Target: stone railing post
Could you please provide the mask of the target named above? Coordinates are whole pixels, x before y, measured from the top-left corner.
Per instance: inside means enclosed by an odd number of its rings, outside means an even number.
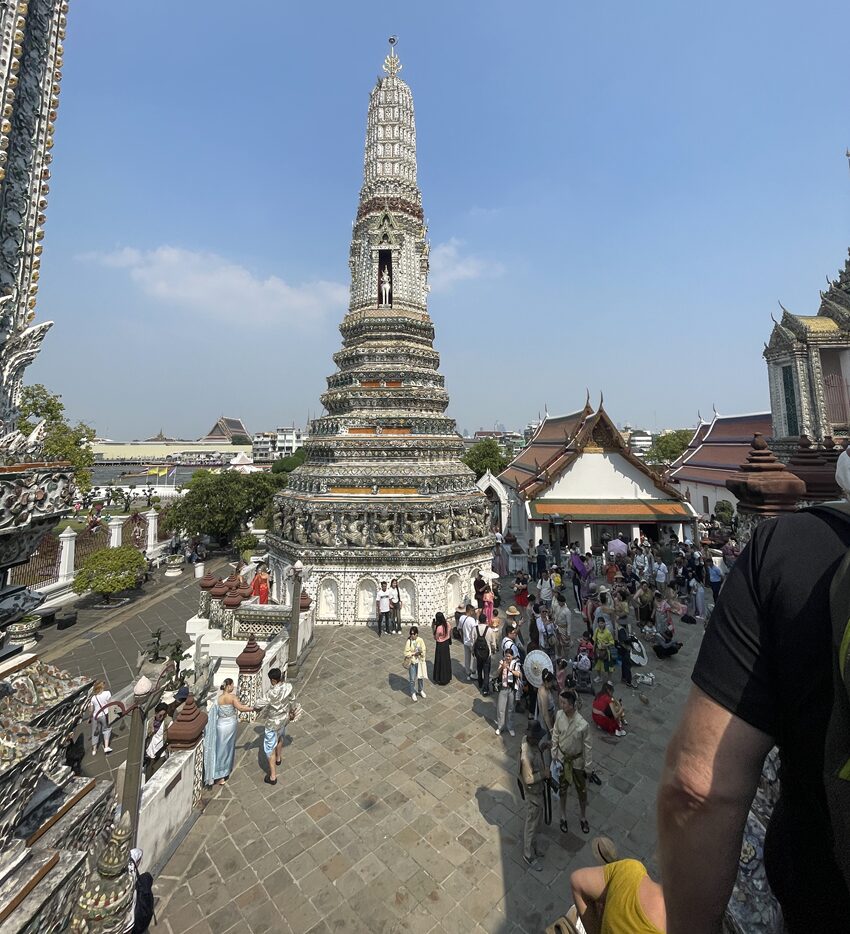
[[[146,551],[148,556],[152,555],[158,544],[158,518],[159,514],[156,510],[152,509],[144,514],[147,521],[147,536]]]
[[[262,674],[262,667],[266,652],[260,648],[253,633],[250,633],[242,653],[235,660],[239,670],[237,694],[243,704],[253,707],[263,695]],[[252,721],[256,719],[256,712],[252,711],[238,714],[240,720]]]
[[[235,612],[240,606],[242,602],[242,596],[238,589],[228,590],[227,595],[221,600],[221,617],[222,639],[232,639],[234,636]]]
[[[170,750],[195,750],[195,759],[193,773],[193,807],[197,807],[200,801],[203,784],[204,734],[209,714],[197,707],[193,693],[189,695],[168,730],[167,738]]]
[[[108,526],[110,535],[109,548],[116,548],[122,546],[122,532],[123,524],[127,517],[121,516],[112,516],[108,521]]]
[[[209,619],[210,615],[211,591],[219,581],[213,574],[206,574],[199,582],[200,593],[199,598],[198,617],[205,619]]]
[[[228,594],[229,590],[228,586],[224,582],[219,581],[210,589],[209,624],[210,628],[218,629],[222,629],[222,612],[223,614],[222,602],[223,598]]]
[[[74,576],[75,552],[75,545],[77,534],[72,528],[66,527],[59,536],[60,547],[58,581],[61,584],[68,584],[73,580]]]

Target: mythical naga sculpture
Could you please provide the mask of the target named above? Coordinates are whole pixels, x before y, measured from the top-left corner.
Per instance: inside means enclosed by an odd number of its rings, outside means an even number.
[[[365,520],[360,516],[354,516],[347,519],[345,525],[344,536],[346,544],[359,547],[367,544],[367,536],[365,530]]]
[[[381,547],[392,547],[396,542],[396,538],[394,530],[394,517],[388,516],[382,516],[377,520],[373,534],[374,544]]]

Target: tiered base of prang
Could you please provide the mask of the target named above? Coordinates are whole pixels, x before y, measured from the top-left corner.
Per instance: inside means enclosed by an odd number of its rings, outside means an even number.
[[[67,924],[86,869],[86,858],[111,817],[113,802],[112,783],[74,776],[65,762],[65,746],[88,707],[93,681],[87,678],[75,678],[25,652],[0,664],[0,681],[7,687],[0,697],[0,930],[5,934],[62,931]]]

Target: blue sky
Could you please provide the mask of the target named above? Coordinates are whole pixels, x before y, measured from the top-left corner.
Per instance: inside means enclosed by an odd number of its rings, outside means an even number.
[[[523,425],[539,411],[568,412],[602,391],[612,418],[651,428],[694,424],[697,411],[730,413],[767,409],[766,369],[760,354],[779,300],[795,313],[815,314],[819,291],[843,263],[850,243],[850,61],[846,54],[850,9],[846,2],[641,2],[518,4],[501,0],[392,5],[386,18],[364,4],[150,0],[142,6],[110,0],[84,0],[71,4],[37,317],[57,322],[26,378],[62,393],[69,412],[110,437],[199,436],[221,414],[240,416],[255,431],[317,415],[347,303],[349,238],[360,188],[367,99],[393,33],[416,106],[419,176],[432,243],[431,313],[458,428]]]

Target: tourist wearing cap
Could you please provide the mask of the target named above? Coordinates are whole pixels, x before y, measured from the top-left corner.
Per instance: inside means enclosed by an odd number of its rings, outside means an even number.
[[[451,634],[449,625],[443,613],[438,612],[435,616],[432,626],[435,642],[435,653],[433,669],[433,680],[436,685],[446,686],[452,679],[451,660]]]
[[[247,713],[253,711],[252,707],[242,704],[235,692],[234,681],[228,678],[221,684],[219,697],[208,707],[208,719],[204,735],[204,784],[224,784],[233,769],[235,754],[238,712]]]

